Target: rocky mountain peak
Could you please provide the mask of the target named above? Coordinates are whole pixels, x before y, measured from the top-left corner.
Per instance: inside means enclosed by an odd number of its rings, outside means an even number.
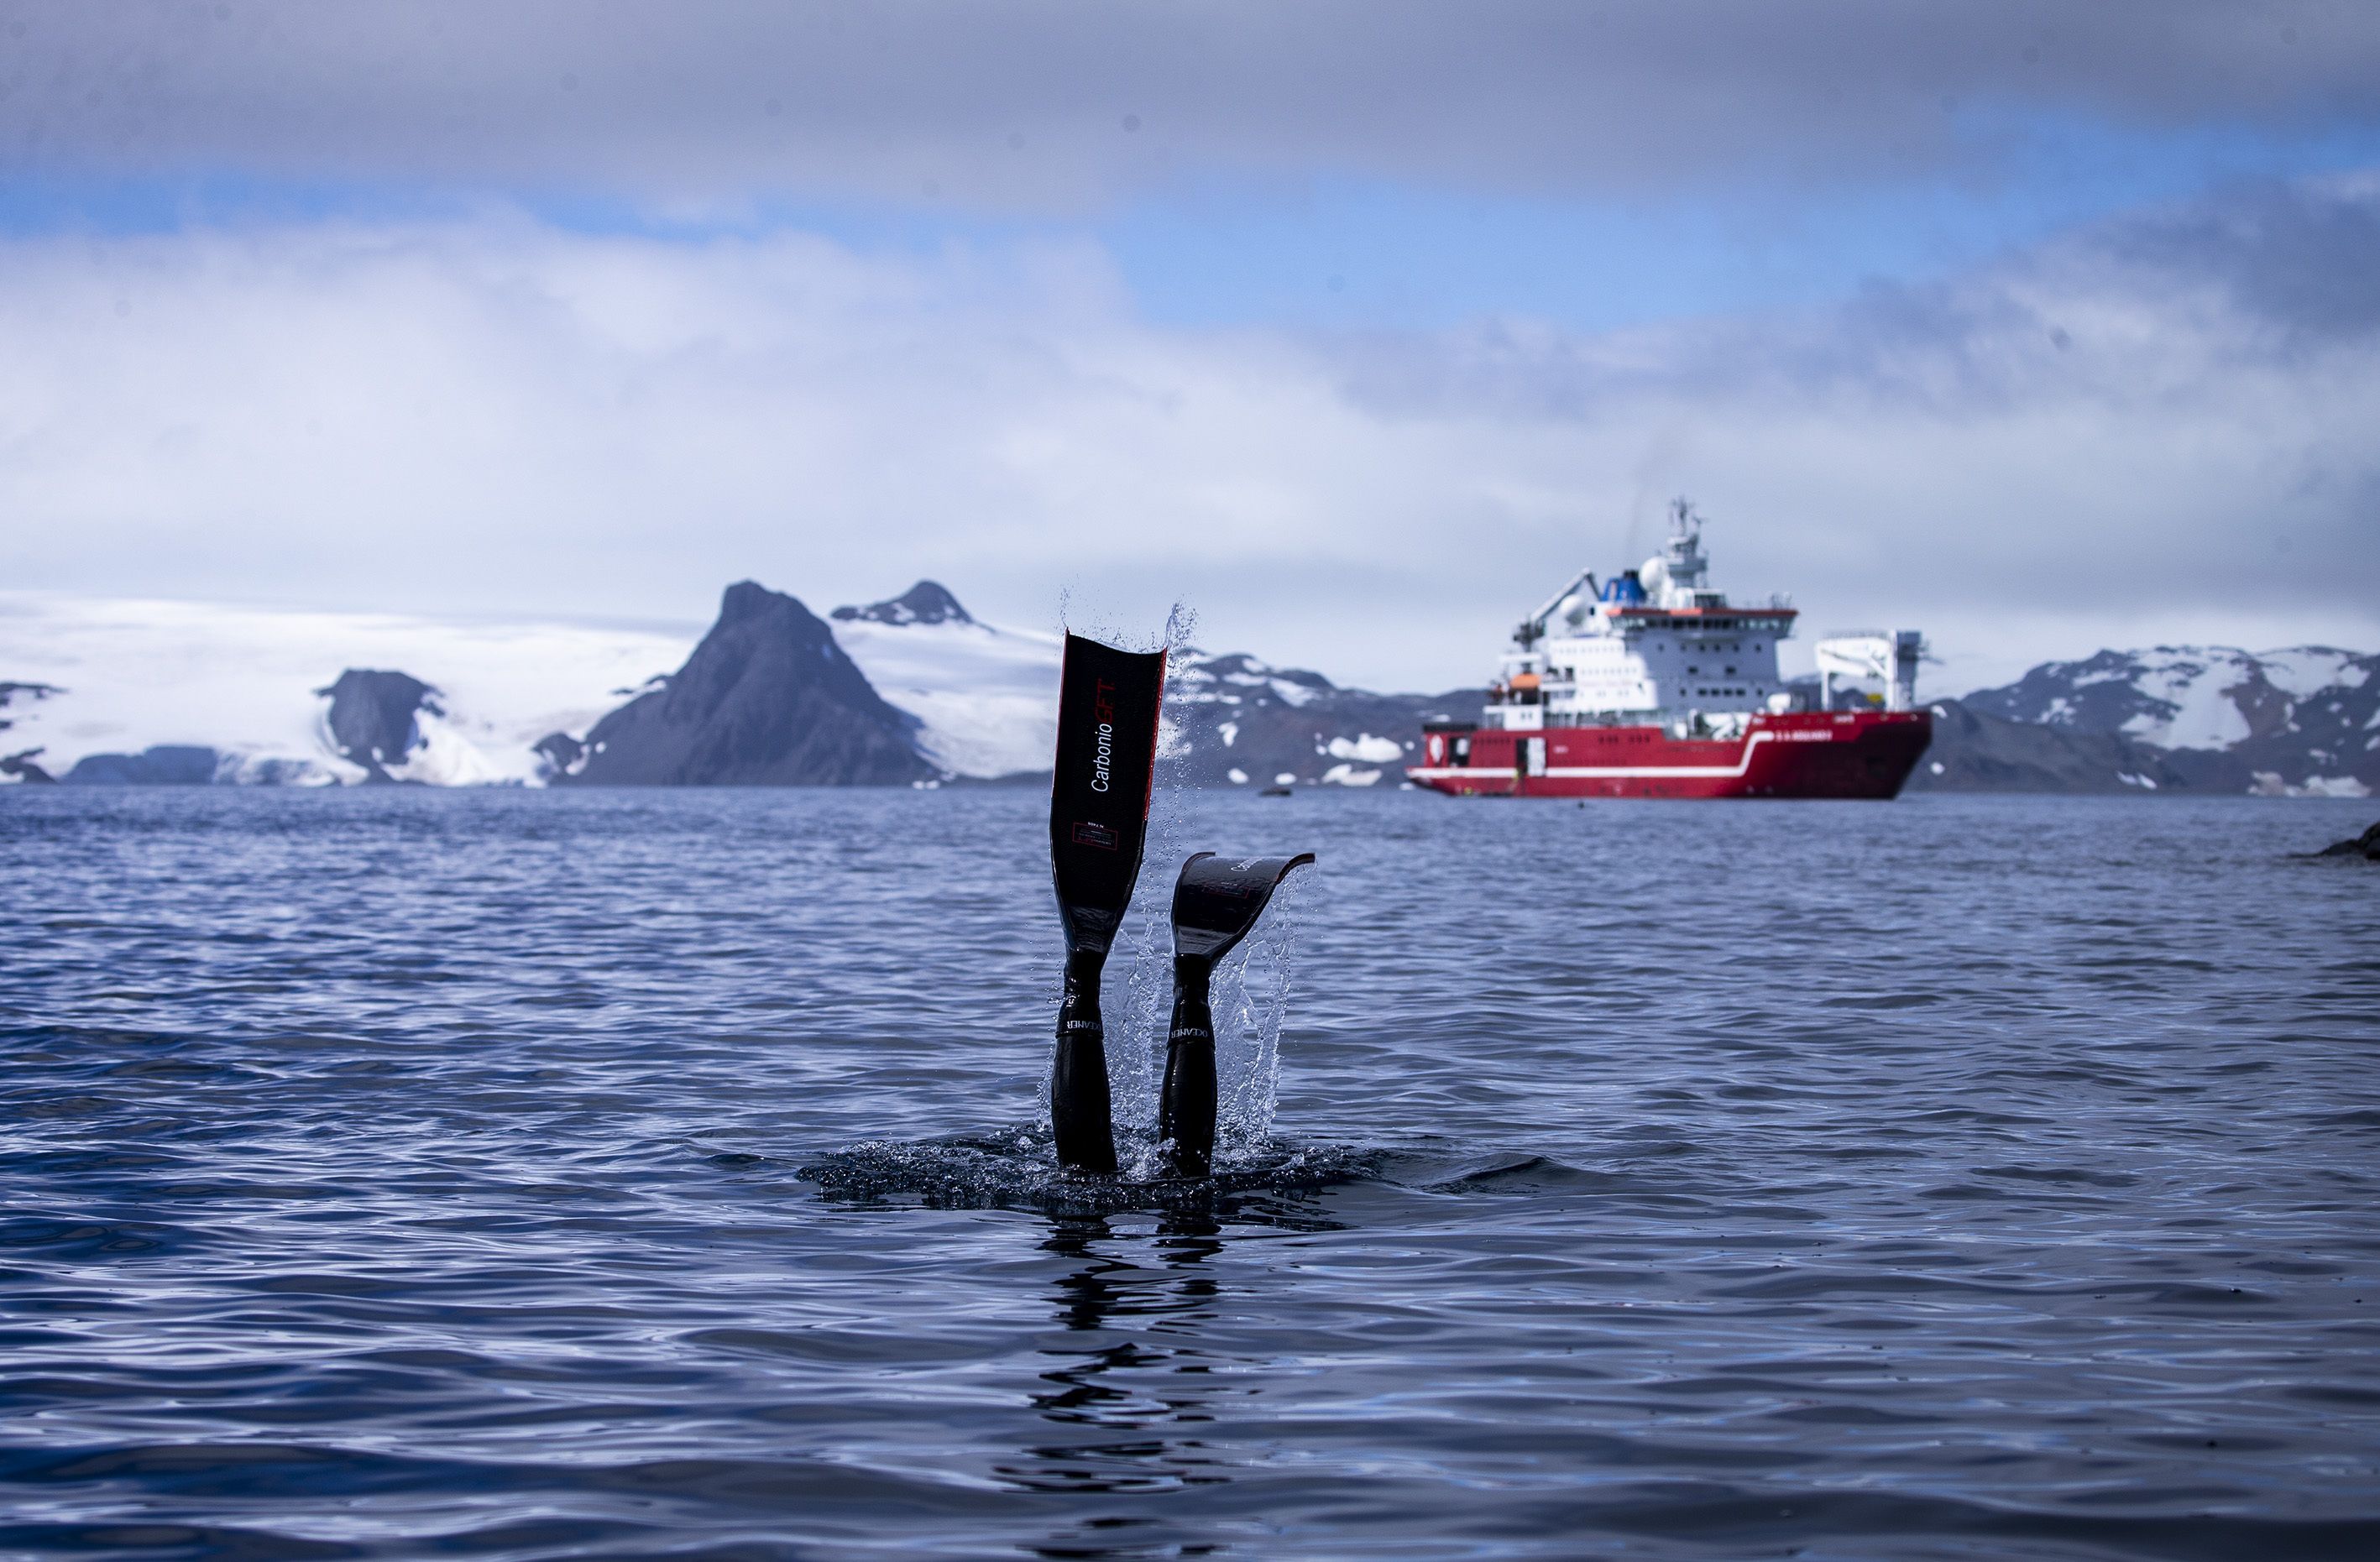
[[[828,625],[795,598],[746,580],[726,589],[718,619],[682,668],[604,717],[582,740],[557,733],[538,745],[554,781],[592,784],[893,784],[933,779],[938,772],[917,751],[915,720],[884,701],[836,642]]]
[[[346,669],[333,684],[314,692],[332,700],[326,721],[333,745],[340,757],[365,769],[367,781],[390,781],[387,766],[401,765],[422,740],[417,718],[421,713],[443,715],[437,688],[399,671]]]
[[[723,593],[716,626],[722,626],[766,615],[774,611],[782,611],[781,604],[790,602],[798,607],[796,599],[773,591],[755,581],[747,579],[730,585]]]
[[[864,621],[897,625],[953,623],[972,624],[976,622],[948,589],[930,579],[921,579],[902,595],[862,607],[844,606],[834,609],[831,616],[840,622]]]

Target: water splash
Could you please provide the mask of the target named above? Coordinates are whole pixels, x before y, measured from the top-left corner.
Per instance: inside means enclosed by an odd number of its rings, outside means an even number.
[[[1171,604],[1163,629],[1152,636],[1145,627],[1130,626],[1111,618],[1105,610],[1077,609],[1072,586],[1062,588],[1057,604],[1057,622],[1061,631],[1097,640],[1118,648],[1144,654],[1162,649],[1176,654],[1189,647],[1198,618],[1196,610],[1181,600]]]
[[[1214,1006],[1217,1021],[1219,1091],[1218,1155],[1228,1162],[1269,1143],[1278,1099],[1281,1030],[1284,1022],[1298,945],[1308,911],[1308,886],[1315,868],[1308,866],[1292,872],[1276,891],[1263,919],[1217,975]]]
[[[1120,1173],[1111,1177],[1086,1176],[1059,1168],[1046,1124],[1031,1123],[919,1142],[867,1141],[801,1162],[794,1173],[832,1199],[856,1204],[911,1204],[938,1208],[1017,1208],[1056,1213],[1097,1213],[1215,1207],[1217,1202],[1293,1197],[1382,1177],[1394,1156],[1383,1150],[1340,1144],[1293,1145],[1268,1139],[1247,1143],[1209,1178],[1193,1180],[1170,1177],[1159,1144],[1147,1134],[1119,1133]]]

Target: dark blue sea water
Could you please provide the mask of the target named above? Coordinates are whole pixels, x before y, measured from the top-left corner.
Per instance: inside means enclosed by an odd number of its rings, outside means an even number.
[[[1210,1187],[1056,1179],[1035,1112],[1058,975],[1040,797],[1028,792],[565,793],[17,789],[0,794],[9,909],[0,1000],[0,1553],[197,1556],[2265,1557],[2380,1555],[2380,868],[2289,857],[2368,823],[2368,803],[1913,797],[1893,805],[1460,804],[1419,794],[1170,798],[1146,887],[1194,846],[1319,852],[1226,991],[1235,1116],[1225,1173]],[[1144,1124],[1162,970],[1126,949],[1109,977],[1123,1106]],[[1262,1070],[1278,1021],[1278,1103]]]

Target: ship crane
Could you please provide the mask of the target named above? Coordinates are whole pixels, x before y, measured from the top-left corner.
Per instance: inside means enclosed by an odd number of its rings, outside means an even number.
[[[1582,587],[1585,587],[1590,600],[1600,594],[1592,569],[1583,569],[1527,618],[1515,627],[1514,640],[1525,650],[1545,636],[1547,620]]]
[[[1879,681],[1886,685],[1886,709],[1902,712],[1913,708],[1917,669],[1925,649],[1921,634],[1915,631],[1856,630],[1830,636],[1815,643],[1814,653],[1820,677],[1820,709],[1832,709],[1833,678]]]

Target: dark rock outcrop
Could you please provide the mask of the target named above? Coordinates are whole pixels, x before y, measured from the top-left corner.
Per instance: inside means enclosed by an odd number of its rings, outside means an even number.
[[[93,754],[80,758],[63,779],[69,784],[123,785],[202,785],[214,783],[224,758],[213,747],[199,745],[153,745],[137,754]]]
[[[35,762],[38,756],[44,752],[43,748],[36,747],[0,757],[0,776],[7,776],[27,783],[52,783],[55,780],[45,769]]]
[[[2306,855],[2320,857],[2347,856],[2360,856],[2369,861],[2380,862],[2380,823],[2375,823],[2356,838],[2338,842],[2318,852]]]
[[[314,691],[332,699],[326,723],[334,749],[343,757],[365,769],[368,782],[395,781],[384,767],[401,764],[422,741],[417,718],[422,712],[443,716],[437,689],[401,672],[349,669],[343,672],[333,684]]]
[[[577,774],[589,751],[586,743],[565,733],[552,733],[541,738],[532,746],[540,760],[541,773],[548,781],[566,780]]]
[[[565,761],[552,779],[571,785],[791,785],[899,784],[936,778],[938,772],[917,752],[914,720],[885,702],[835,642],[829,626],[796,599],[746,580],[727,588],[719,618],[686,663],[663,686],[637,696],[599,721],[582,741],[556,733],[538,745],[541,753]],[[583,741],[583,755],[568,746]]]
[[[58,686],[39,683],[14,681],[0,681],[0,711],[4,711],[13,704],[30,704],[66,692]],[[6,731],[15,724],[12,719],[0,714],[0,731]]]
[[[897,625],[975,622],[952,593],[934,580],[920,580],[903,595],[863,607],[844,606],[834,609],[830,616],[836,621],[868,621]]]

